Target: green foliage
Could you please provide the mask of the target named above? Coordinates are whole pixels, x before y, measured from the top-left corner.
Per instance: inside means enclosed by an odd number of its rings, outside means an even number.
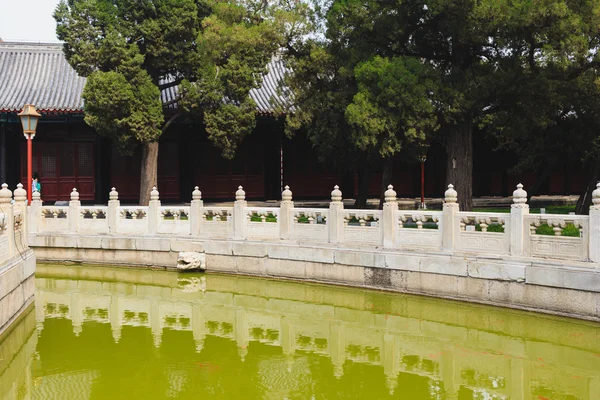
[[[562,231],[562,236],[573,237],[580,237],[580,229],[576,227],[572,224],[567,224]],[[536,228],[536,234],[541,235],[547,235],[554,236],[555,234],[553,228],[547,224],[543,224]]]
[[[317,149],[330,157],[337,156],[342,164],[354,164],[363,157],[391,156],[416,138],[433,136],[447,146],[450,158],[471,157],[461,152],[463,140],[469,142],[474,129],[495,134],[499,145],[516,151],[521,158],[521,169],[528,165],[537,168],[552,157],[562,157],[567,151],[579,158],[597,148],[598,140],[600,93],[595,81],[600,60],[600,4],[596,1],[543,0],[539,1],[479,0],[454,1],[442,0],[420,1],[333,0],[324,13],[325,35],[296,44],[288,54],[293,73],[286,81],[293,94],[297,115],[287,121],[289,131],[306,131]],[[470,183],[471,176],[463,176],[461,190]],[[469,174],[463,170],[455,174]]]
[[[403,140],[412,141],[425,139],[425,132],[434,132],[437,128],[437,120],[431,94],[435,88],[434,77],[425,64],[414,58],[396,57],[391,59],[376,56],[372,59],[359,65],[354,69],[358,88],[352,103],[347,106],[345,114],[347,121],[356,128],[352,131],[354,143],[362,150],[373,150],[378,152],[382,158],[392,157],[401,150]]]
[[[575,237],[580,237],[580,232],[579,228],[575,227],[576,226],[572,224],[568,224],[563,228],[562,232],[562,236]]]
[[[66,58],[79,74],[89,77],[84,92],[86,122],[101,134],[112,138],[123,152],[131,151],[135,144],[155,142],[168,127],[167,121],[186,113],[204,123],[210,139],[230,158],[234,156],[237,145],[254,129],[256,106],[249,96],[250,90],[260,86],[268,63],[286,41],[293,40],[299,32],[296,28],[305,20],[306,6],[293,8],[285,1],[265,2],[261,0],[230,1],[208,0],[61,0],[55,11],[58,38],[63,41]],[[159,91],[178,85],[178,111],[163,107]]]
[[[536,234],[541,235],[550,235],[554,236],[554,232],[552,227],[546,224],[543,224],[536,228]]]
[[[487,232],[498,233],[504,233],[505,231],[504,226],[500,224],[494,223],[491,224],[487,226]],[[482,231],[480,224],[476,224],[476,231]]]
[[[265,222],[273,223],[277,222],[277,218],[276,216],[272,214],[268,214],[265,219]],[[255,213],[251,217],[251,222],[262,222],[262,220],[261,216]]]

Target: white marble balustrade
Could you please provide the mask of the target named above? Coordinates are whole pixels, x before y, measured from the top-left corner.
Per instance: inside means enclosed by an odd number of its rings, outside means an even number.
[[[13,194],[8,188],[8,184],[2,184],[0,191],[0,267],[6,261],[23,254],[28,250],[28,241],[27,228],[28,224],[26,200],[27,194],[20,183],[14,192],[14,202],[13,199]]]
[[[526,193],[520,184],[514,192],[510,213],[459,211],[456,192],[449,184],[442,211],[416,210],[398,210],[396,195],[391,184],[386,192],[383,210],[366,210],[344,209],[341,192],[337,186],[332,190],[330,208],[299,208],[294,206],[291,189],[287,186],[283,192],[280,207],[254,207],[247,204],[243,187],[237,189],[233,205],[224,207],[204,206],[200,190],[195,188],[190,206],[161,206],[158,189],[153,188],[149,206],[120,206],[117,190],[112,189],[108,206],[80,206],[78,192],[73,188],[69,207],[43,206],[37,192],[30,208],[29,232],[62,232],[90,234],[172,235],[210,239],[266,241],[288,241],[322,243],[334,243],[341,246],[448,252],[459,255],[473,254],[528,257],[589,262],[593,268],[600,264],[600,182],[593,195],[593,202],[589,216],[530,214]],[[0,230],[0,256],[9,241]],[[0,227],[7,219],[0,209]]]

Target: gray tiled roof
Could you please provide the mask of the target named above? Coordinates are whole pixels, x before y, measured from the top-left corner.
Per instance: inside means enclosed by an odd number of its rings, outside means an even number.
[[[43,112],[63,112],[79,113],[83,112],[83,102],[82,93],[85,83],[85,78],[79,76],[67,62],[62,51],[62,44],[44,44],[13,42],[0,42],[0,112],[19,112],[24,104],[31,103],[35,105],[37,109]],[[281,105],[286,101],[277,94],[277,86],[285,74],[285,69],[282,62],[275,60],[269,64],[269,73],[264,77],[262,87],[251,91],[250,95],[257,104],[257,112],[265,114],[271,114],[277,105]],[[169,102],[177,96],[177,86],[164,90],[161,94],[162,102]]]

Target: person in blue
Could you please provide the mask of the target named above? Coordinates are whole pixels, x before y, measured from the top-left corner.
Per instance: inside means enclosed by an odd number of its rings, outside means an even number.
[[[32,184],[32,189],[31,187],[32,193],[36,191],[40,192],[41,194],[41,184],[39,178],[39,174],[36,172],[35,171],[32,177],[33,177]]]

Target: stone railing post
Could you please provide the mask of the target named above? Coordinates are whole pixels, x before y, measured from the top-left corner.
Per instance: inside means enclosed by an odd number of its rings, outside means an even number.
[[[528,251],[528,243],[526,243],[529,233],[529,228],[526,224],[526,220],[529,213],[529,206],[527,203],[527,192],[523,189],[523,185],[519,183],[516,190],[513,193],[513,204],[511,205],[509,230],[510,240],[510,255],[519,256],[525,255]]]
[[[331,199],[327,224],[329,228],[329,242],[334,243],[339,243],[343,241],[344,225],[343,213],[344,207],[342,200],[342,193],[339,189],[339,186],[335,185],[334,189],[331,193]]]
[[[245,199],[245,192],[242,186],[239,186],[235,194],[236,199],[234,204],[233,213],[233,235],[234,239],[240,240],[245,238],[245,229],[247,221],[246,215],[246,211],[247,203]]]
[[[20,243],[24,248],[23,250],[28,248],[28,222],[27,195],[27,191],[23,187],[23,186],[20,182],[14,192],[14,206],[13,211],[19,210],[22,219],[20,223],[21,225],[21,234]]]
[[[289,239],[292,231],[293,217],[292,212],[293,214],[294,203],[292,199],[293,194],[289,187],[286,184],[285,189],[282,193],[282,200],[280,204],[280,213],[279,217],[280,227],[280,239]]]
[[[394,247],[396,240],[396,212],[398,209],[398,205],[396,197],[396,193],[393,189],[393,186],[390,184],[384,194],[385,198],[385,202],[383,206],[382,226],[383,230],[383,247]]]
[[[70,233],[78,233],[78,228],[80,216],[80,208],[81,204],[79,198],[79,194],[74,187],[70,195],[70,199],[67,216],[68,220],[69,230]]]
[[[457,192],[452,184],[449,184],[445,194],[445,196],[442,213],[442,250],[453,251],[455,248],[455,240],[457,233],[458,227],[456,223],[456,216],[459,211],[459,205],[457,202]]]
[[[592,262],[600,263],[600,181],[592,194],[592,204],[589,213],[589,257]]]
[[[7,236],[8,242],[8,257],[11,258],[14,254],[14,223],[13,204],[11,204],[12,196],[12,191],[8,190],[8,186],[5,182],[1,187],[0,192],[0,213],[3,213],[5,217],[3,223],[0,227],[4,232],[3,233]]]
[[[197,185],[192,193],[192,200],[191,202],[189,219],[190,223],[190,232],[191,236],[199,236],[202,229],[201,225],[202,223],[202,212],[203,204],[201,191]]]
[[[28,233],[35,233],[39,232],[41,228],[42,212],[42,205],[41,195],[39,191],[34,191],[32,194],[32,199],[31,204],[29,208],[28,223]]]
[[[109,194],[109,198],[107,212],[107,216],[106,216],[108,224],[108,229],[110,234],[116,234],[118,230],[117,223],[118,225],[118,216],[120,204],[118,197],[118,193],[114,186]]]
[[[155,185],[150,194],[150,199],[148,207],[148,234],[157,234],[158,230],[158,226],[160,218],[160,209],[161,203],[159,199],[159,193]]]

